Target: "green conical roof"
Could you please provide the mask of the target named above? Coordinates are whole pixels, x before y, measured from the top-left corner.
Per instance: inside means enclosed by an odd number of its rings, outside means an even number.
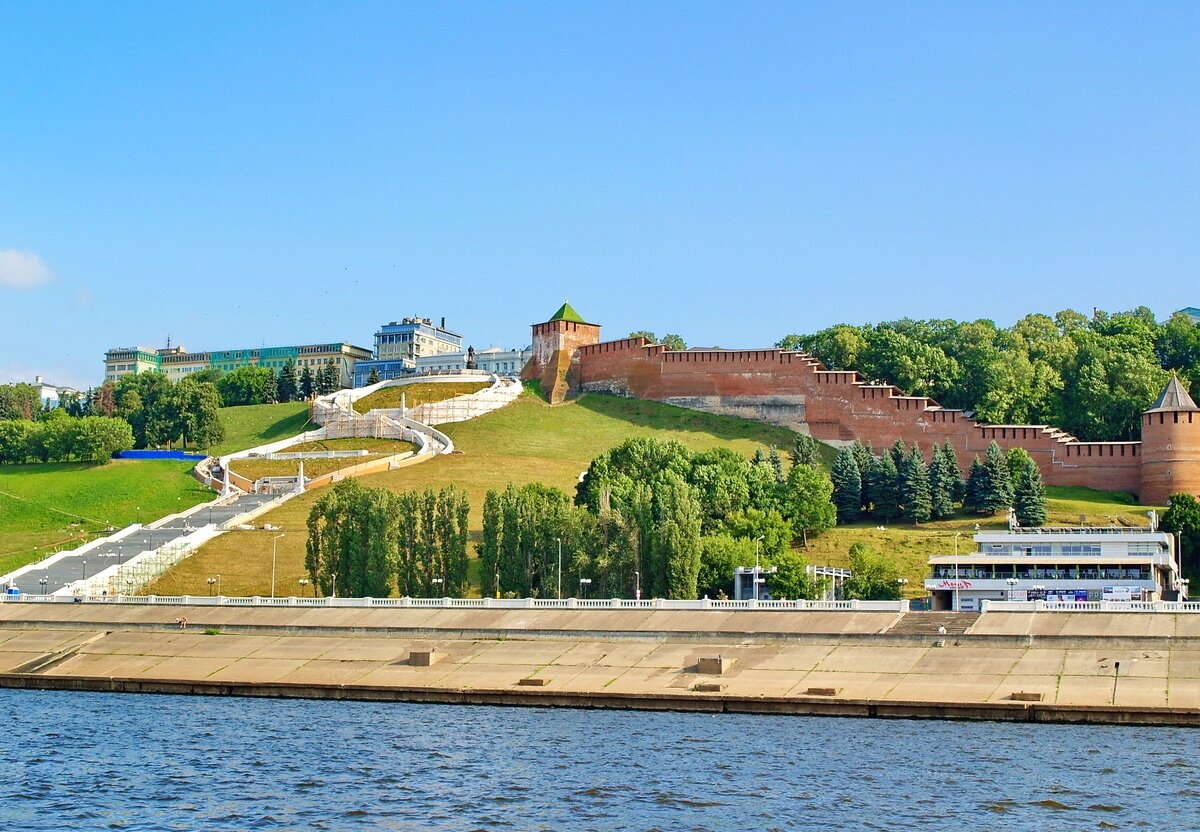
[[[551,322],[560,320],[577,323],[587,323],[568,303],[564,303],[558,310],[548,321]]]

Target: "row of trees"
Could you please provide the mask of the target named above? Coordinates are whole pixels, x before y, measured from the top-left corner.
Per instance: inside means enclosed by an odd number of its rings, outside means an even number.
[[[1024,449],[1012,449],[1006,455],[995,441],[987,449],[984,460],[974,457],[967,480],[962,477],[956,453],[951,443],[933,445],[929,463],[915,443],[910,450],[899,439],[889,450],[877,455],[870,446],[857,441],[838,453],[832,467],[833,500],[839,523],[845,524],[869,517],[885,522],[903,520],[916,524],[953,517],[959,505],[972,512],[989,515],[1013,507],[1020,526],[1037,526],[1045,523],[1047,514],[1045,488],[1037,465]]]
[[[778,568],[772,583],[777,593],[800,598],[812,593],[802,559],[791,550],[792,539],[830,528],[835,521],[830,478],[814,464],[793,464],[786,474],[780,455],[759,453],[750,461],[725,447],[694,453],[679,443],[640,438],[629,440],[595,459],[579,485],[573,502],[563,491],[536,484],[489,492],[484,504],[483,538],[479,546],[482,589],[486,593],[555,597],[561,591],[574,594],[582,577],[592,581],[590,592],[606,597],[641,593],[653,597],[686,598],[727,593],[731,589],[734,566],[752,566],[757,554],[764,564]],[[793,458],[815,456],[814,448],[793,449]],[[560,545],[563,553],[561,572],[558,558]]]
[[[133,447],[133,432],[125,420],[113,417],[91,416],[72,418],[63,410],[55,410],[48,417],[35,421],[16,419],[0,420],[0,463],[76,461],[106,462],[115,452]]]
[[[297,372],[294,360],[290,358],[277,374],[273,368],[254,365],[241,367],[224,374],[217,373],[215,384],[225,406],[235,406],[306,400],[314,395],[323,395],[334,392],[340,388],[340,373],[333,360],[329,360],[314,372],[307,366]]]
[[[1112,314],[1097,310],[1091,318],[1069,309],[1054,316],[1028,315],[1006,330],[989,321],[902,320],[859,326],[841,324],[810,335],[788,335],[777,343],[782,348],[810,351],[832,369],[854,369],[870,379],[891,382],[912,395],[928,395],[946,406],[973,410],[979,418],[992,423],[1059,425],[1084,440],[1137,439],[1140,434],[1140,413],[1150,406],[1174,370],[1191,386],[1200,381],[1200,330],[1187,315],[1178,313],[1160,324],[1149,309],[1141,307],[1132,311]]]
[[[452,485],[437,491],[393,493],[385,489],[364,487],[356,478],[343,480],[323,495],[312,508],[307,521],[308,533],[305,565],[313,581],[326,594],[375,597],[388,597],[394,591],[401,595],[423,597],[464,595],[467,587],[469,501],[465,494]]]
[[[207,448],[224,438],[224,430],[219,417],[221,398],[213,383],[190,377],[174,383],[161,373],[147,372],[123,376],[114,384],[108,383],[94,391],[90,411],[99,415],[120,417],[129,423],[134,437],[134,447],[140,448],[179,444],[183,447]]]

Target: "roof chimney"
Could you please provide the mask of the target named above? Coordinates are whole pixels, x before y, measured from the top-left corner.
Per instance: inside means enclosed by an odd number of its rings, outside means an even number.
[[[440,329],[445,330],[446,323],[446,319],[443,315],[441,318],[441,322]]]

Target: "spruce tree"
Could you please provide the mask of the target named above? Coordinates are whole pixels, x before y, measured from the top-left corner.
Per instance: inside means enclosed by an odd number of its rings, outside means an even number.
[[[898,472],[903,466],[904,462],[908,456],[908,450],[903,440],[897,439],[889,450],[892,461]]]
[[[1032,527],[1044,525],[1047,519],[1046,491],[1038,466],[1031,459],[1024,463],[1018,474],[1014,488],[1014,507],[1018,524],[1023,527]]]
[[[1007,509],[1013,505],[1013,487],[1006,456],[997,443],[993,441],[988,447],[984,464],[988,472],[988,489],[981,495],[982,501],[980,508],[985,512],[993,514]]]
[[[284,403],[292,401],[297,397],[298,387],[294,359],[289,358],[280,372],[277,381],[277,400]]]
[[[976,455],[972,462],[965,488],[964,506],[971,511],[978,513],[982,512],[985,501],[985,493],[990,490],[990,475],[987,468]]]
[[[777,483],[782,483],[784,480],[782,461],[781,457],[776,448],[772,447],[768,456],[768,460]]]
[[[950,486],[949,490],[952,503],[964,503],[967,495],[966,482],[963,478],[955,450],[949,438],[942,447],[942,454],[945,466],[945,473],[949,481]]]
[[[955,468],[952,474],[947,467],[949,463],[939,445],[935,444],[932,451],[932,459],[928,468],[931,503],[931,518],[935,520],[950,518],[954,512],[953,488],[955,479],[960,476]]]
[[[299,390],[302,397],[307,400],[312,396],[315,388],[315,383],[313,375],[309,367],[305,366],[300,373],[299,384]]]
[[[832,466],[831,477],[834,486],[833,501],[836,507],[838,523],[844,524],[856,520],[862,512],[862,478],[854,450],[850,447],[839,452]]]
[[[890,452],[885,452],[872,463],[872,492],[871,496],[875,514],[880,520],[891,521],[899,518],[901,512],[899,475]]]
[[[871,446],[856,440],[851,446],[860,473],[862,484],[862,492],[860,502],[864,512],[870,510],[869,476],[874,456]]]
[[[912,453],[906,458],[901,474],[901,497],[903,506],[904,518],[915,524],[927,522],[931,515],[931,502],[930,483],[923,457],[915,444]]]
[[[376,367],[372,367],[371,371],[368,378],[367,383],[369,385],[377,384],[381,380],[379,376],[378,370]]]

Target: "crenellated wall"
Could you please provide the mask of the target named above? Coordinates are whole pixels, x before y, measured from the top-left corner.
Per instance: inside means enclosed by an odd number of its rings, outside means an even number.
[[[944,408],[929,398],[908,396],[892,385],[867,383],[854,371],[829,371],[810,355],[776,349],[671,351],[637,338],[582,345],[577,349],[577,388],[666,402],[693,409],[755,419],[810,433],[813,437],[837,446],[858,439],[880,449],[899,439],[927,450],[935,443],[952,442],[965,472],[975,455],[983,455],[992,440],[1005,449],[1023,447],[1038,464],[1047,483],[1136,492],[1142,490],[1141,442],[1082,442],[1058,428],[1041,425],[985,425],[964,411]],[[1200,473],[1200,443],[1195,444],[1196,470]]]

